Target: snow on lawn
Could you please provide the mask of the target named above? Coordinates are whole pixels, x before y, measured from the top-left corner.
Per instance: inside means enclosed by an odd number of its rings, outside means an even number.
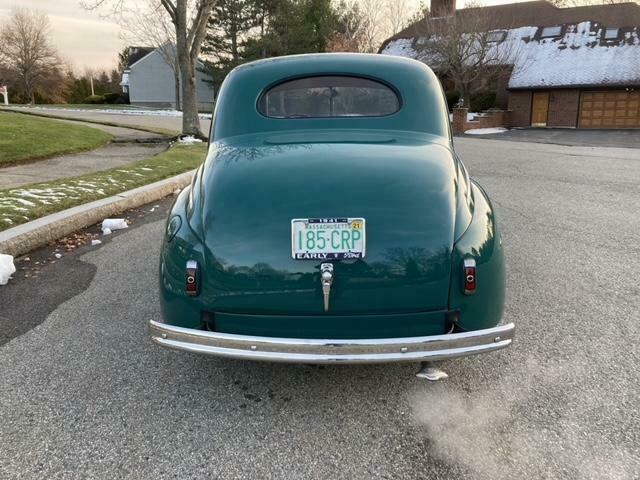
[[[509,130],[506,128],[500,127],[496,127],[494,128],[482,128],[466,130],[464,133],[466,134],[475,135],[496,134],[505,132]]]
[[[59,112],[63,111],[74,112],[99,113],[124,115],[143,116],[158,116],[181,117],[183,112],[177,110],[165,109],[149,110],[151,109],[136,109],[135,107],[130,109],[115,109],[106,107],[104,108],[89,109],[77,108],[66,108],[62,109],[58,108],[51,108],[38,106],[30,107],[24,107],[16,106],[13,108],[26,108],[34,110],[45,110],[50,111],[54,110]],[[200,113],[199,117],[203,119],[210,119],[212,115],[205,113]]]
[[[83,179],[69,179],[59,182],[53,182],[45,187],[38,184],[0,191],[0,229],[9,228],[15,224],[19,224],[30,219],[28,215],[32,210],[62,204],[68,204],[70,200],[82,200],[89,194],[105,195],[116,187],[118,191],[125,191],[138,185],[138,178],[150,170],[169,168],[165,165],[157,164],[151,169],[147,166],[142,165],[114,170],[114,174],[104,173],[99,182],[94,182]]]
[[[13,256],[10,255],[0,254],[0,285],[6,285],[10,279],[11,275],[17,271],[13,262]]]

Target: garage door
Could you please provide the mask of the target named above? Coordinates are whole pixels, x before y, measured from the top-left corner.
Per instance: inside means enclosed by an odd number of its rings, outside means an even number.
[[[581,99],[579,128],[640,128],[640,91],[621,91],[589,92],[582,92]]]

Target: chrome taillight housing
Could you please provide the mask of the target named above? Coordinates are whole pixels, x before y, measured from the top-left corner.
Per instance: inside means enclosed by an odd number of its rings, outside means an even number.
[[[198,295],[199,291],[199,267],[198,263],[194,260],[188,260],[186,266],[185,288],[187,295],[194,297]]]
[[[465,258],[463,262],[463,291],[465,295],[470,295],[475,293],[477,288],[477,280],[476,263],[475,259],[471,258]]]

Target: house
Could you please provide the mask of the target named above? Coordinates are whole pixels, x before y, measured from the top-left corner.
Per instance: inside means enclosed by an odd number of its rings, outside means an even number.
[[[143,47],[129,47],[129,63],[123,73],[120,85],[124,93],[128,93],[131,105],[160,108],[176,108],[176,89],[176,75],[173,67],[175,55],[175,45],[167,44],[157,48]],[[213,108],[214,96],[214,91],[211,77],[204,72],[204,64],[200,61],[196,73],[198,108],[201,111],[211,112]]]
[[[546,1],[535,1],[456,10],[454,0],[432,0],[432,9],[439,17],[433,20],[444,22],[452,15],[477,15],[479,8],[490,18],[489,30],[497,45],[502,42],[512,42],[514,49],[511,68],[504,81],[498,81],[495,87],[498,105],[509,109],[508,122],[510,126],[537,126],[591,128],[640,128],[640,4],[629,3],[560,8]],[[430,35],[422,21],[413,24],[384,42],[379,53],[419,58],[417,43]]]

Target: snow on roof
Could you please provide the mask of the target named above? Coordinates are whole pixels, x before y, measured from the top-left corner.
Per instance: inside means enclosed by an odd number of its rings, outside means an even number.
[[[546,39],[531,43],[525,55],[519,57],[515,64],[513,73],[509,82],[509,88],[599,85],[640,85],[640,41],[637,30],[627,32],[622,42],[601,45],[600,40],[604,33],[601,27],[591,31],[591,22],[583,22],[572,28],[567,29],[567,33],[558,41]]]
[[[561,37],[551,38],[536,38],[537,26],[520,27],[508,30],[504,42],[518,42],[512,49],[513,55],[511,61],[514,66],[512,75],[509,82],[509,88],[528,88],[600,85],[622,86],[627,85],[640,85],[640,35],[637,28],[627,29],[620,40],[612,41],[604,39],[605,29],[598,24],[587,21],[572,25],[566,25],[565,33]],[[400,38],[389,42],[380,53],[420,59],[428,64],[424,56],[419,55],[414,46],[414,39]]]

